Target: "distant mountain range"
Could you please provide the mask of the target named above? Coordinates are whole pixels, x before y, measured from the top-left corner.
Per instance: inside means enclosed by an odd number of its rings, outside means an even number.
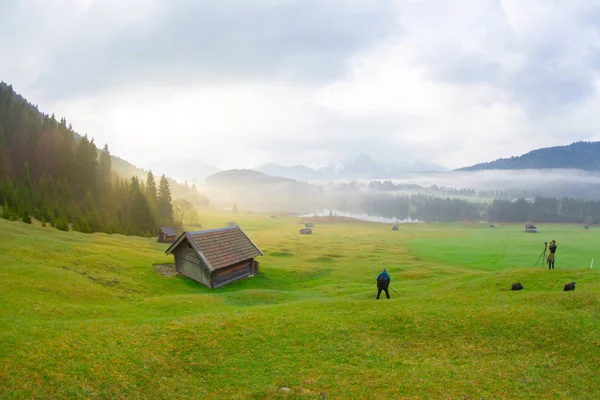
[[[505,169],[513,170],[524,169],[577,169],[589,171],[600,171],[600,142],[575,142],[569,145],[544,148],[534,150],[517,157],[503,158],[494,161],[482,163],[458,169],[455,171],[473,171],[482,170]]]
[[[370,155],[362,153],[355,157],[346,160],[338,164],[330,163],[323,167],[319,168],[313,169],[301,164],[293,166],[284,166],[274,163],[269,163],[259,166],[253,169],[268,175],[285,177],[302,181],[350,180],[385,178],[394,178],[406,173],[425,172],[438,172],[447,171],[446,168],[434,163],[423,161],[419,161],[404,157],[392,162],[379,162],[373,159]]]
[[[222,171],[220,168],[203,162],[198,160],[186,159],[175,159],[156,161],[143,166],[147,169],[152,170],[154,174],[159,175],[165,174],[181,181],[201,182],[207,177],[211,175]]]
[[[212,185],[233,185],[231,186],[246,184],[268,184],[291,183],[295,183],[295,180],[288,178],[270,176],[263,173],[252,170],[244,169],[232,169],[234,170],[221,171],[210,176],[205,179],[205,183]]]

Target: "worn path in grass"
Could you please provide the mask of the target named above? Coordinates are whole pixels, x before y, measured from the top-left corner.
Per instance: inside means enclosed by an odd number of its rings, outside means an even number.
[[[157,274],[152,265],[172,261],[162,253],[167,247],[148,239],[113,235],[66,232],[0,220],[0,398],[321,398],[325,393],[328,398],[600,398],[600,321],[600,280],[596,270],[589,270],[590,258],[599,256],[600,229],[563,225],[540,226],[538,235],[522,233],[522,226],[500,226],[493,230],[482,224],[406,225],[394,233],[389,225],[353,223],[316,225],[313,235],[298,235],[299,220],[290,216],[273,220],[267,215],[229,215],[212,211],[203,214],[207,228],[220,227],[234,218],[264,252],[260,275],[213,291],[179,276],[169,278]],[[556,271],[531,267],[548,239],[558,240]],[[375,301],[375,277],[383,266],[392,274],[392,299]],[[517,293],[508,290],[512,282],[521,281],[526,289]],[[578,281],[575,292],[562,292],[563,283]]]

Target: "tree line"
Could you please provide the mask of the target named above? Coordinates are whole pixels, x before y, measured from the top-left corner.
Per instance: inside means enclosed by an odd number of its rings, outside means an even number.
[[[553,198],[537,197],[532,201],[528,201],[524,199],[519,199],[515,201],[503,200],[494,200],[489,207],[489,220],[497,222],[522,222],[524,221],[558,223],[563,222],[570,223],[596,224],[600,223],[600,201],[594,200],[583,200],[568,198]]]
[[[419,194],[415,195],[397,195],[382,193],[371,193],[364,196],[361,211],[371,215],[375,215],[390,218],[405,219],[410,218],[428,222],[477,221],[516,223],[528,222],[551,223],[563,222],[568,223],[600,224],[600,200],[583,200],[568,198],[559,198],[537,197],[532,201],[523,198],[515,200],[501,199],[495,199],[490,203],[476,202],[460,199]]]
[[[170,182],[164,175],[157,180],[150,170],[144,180],[136,176],[124,178],[113,171],[111,155],[107,144],[100,149],[86,136],[79,136],[64,119],[57,120],[54,115],[45,115],[15,92],[11,86],[0,82],[0,202],[3,218],[31,223],[32,217],[62,230],[72,229],[86,233],[101,232],[148,236],[155,235],[159,226],[174,224]]]
[[[364,196],[363,201],[363,210],[366,214],[398,219],[402,220],[407,218],[416,219],[429,222],[445,222],[469,220],[480,220],[485,211],[485,204],[472,202],[466,200],[453,198],[445,198],[423,194],[405,195],[394,195],[382,193],[372,193]]]

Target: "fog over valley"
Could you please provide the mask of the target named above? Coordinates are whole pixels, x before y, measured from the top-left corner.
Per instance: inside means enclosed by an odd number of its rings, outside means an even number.
[[[337,214],[348,213],[367,214],[373,217],[390,218],[389,223],[395,219],[424,218],[431,214],[431,210],[424,216],[423,211],[426,207],[443,206],[443,202],[455,203],[459,202],[472,211],[476,219],[487,219],[487,208],[495,200],[515,203],[520,199],[533,204],[537,198],[569,198],[577,201],[600,200],[600,174],[577,170],[558,169],[554,170],[496,170],[465,172],[407,173],[395,179],[382,179],[327,182],[301,182],[289,178],[273,177],[251,170],[232,170],[215,174],[197,187],[208,196],[212,204],[218,207],[228,209],[235,203],[240,212],[276,212],[301,214],[322,213],[327,210],[336,210]]]

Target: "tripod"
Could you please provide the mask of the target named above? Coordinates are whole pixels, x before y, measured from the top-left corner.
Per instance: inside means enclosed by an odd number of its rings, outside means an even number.
[[[533,266],[534,268],[543,256],[544,261],[545,259],[546,261],[547,246],[547,242],[544,242],[544,249],[534,264]],[[542,264],[542,269],[543,267],[543,262]]]

